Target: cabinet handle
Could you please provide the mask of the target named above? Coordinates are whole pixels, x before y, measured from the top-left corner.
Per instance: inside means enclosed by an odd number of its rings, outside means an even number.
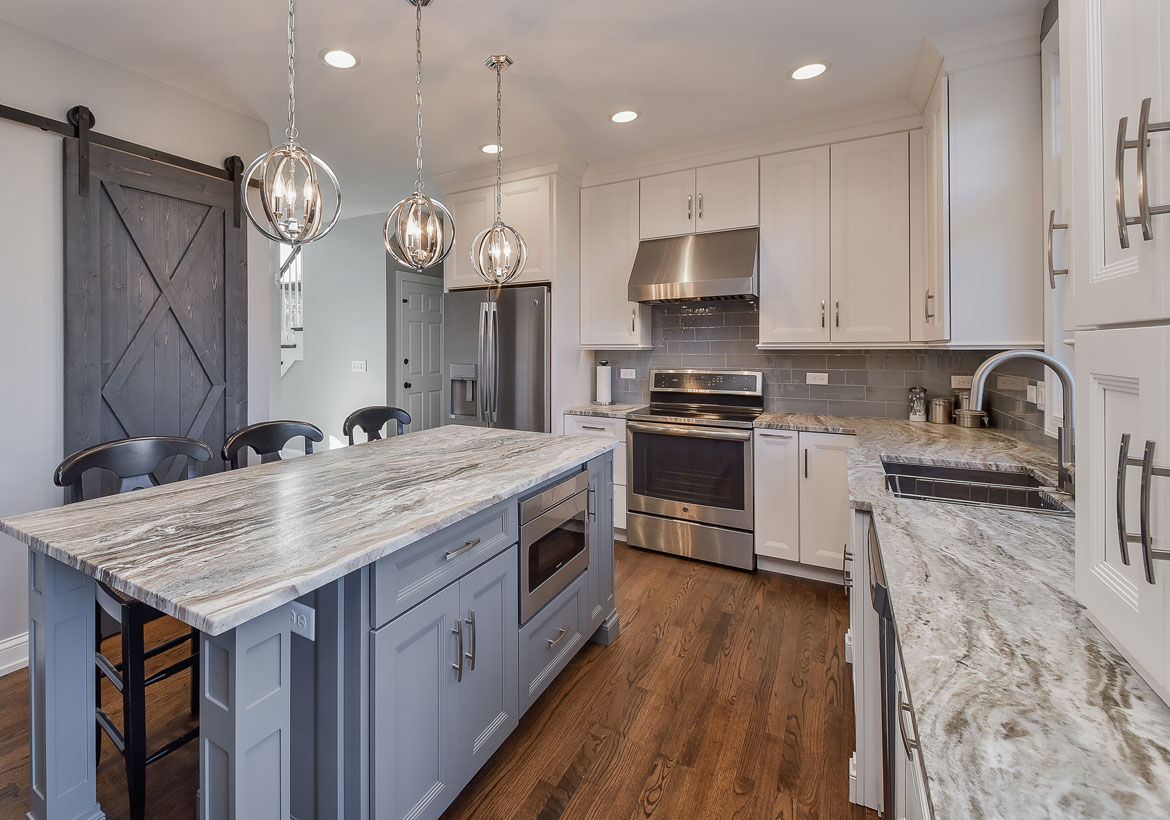
[[[587,513],[591,521],[592,520],[596,520],[597,516],[596,501],[596,489],[590,486],[587,490],[587,495],[586,499],[587,505]]]
[[[1068,230],[1068,223],[1062,224],[1055,222],[1055,210],[1051,210],[1050,215],[1047,234],[1047,264],[1051,289],[1055,290],[1056,286],[1056,276],[1061,276],[1066,275],[1070,272],[1068,268],[1058,270],[1054,268],[1054,260],[1053,237],[1055,230]]]
[[[849,549],[847,544],[844,546],[842,575],[843,577],[843,585],[848,592],[853,586],[853,579],[852,570],[853,554]]]
[[[761,431],[757,432],[761,437],[782,439],[787,440],[791,440],[794,436],[791,434],[786,434]]]
[[[445,560],[449,561],[468,552],[473,549],[481,543],[481,538],[476,538],[465,542],[465,545],[460,549],[446,553]]]
[[[466,656],[470,661],[470,671],[475,671],[476,666],[477,648],[477,639],[476,616],[475,610],[469,610],[469,617],[467,622],[471,630],[471,650],[470,654]]]
[[[452,629],[452,633],[456,634],[458,643],[457,650],[458,663],[452,664],[452,668],[457,671],[457,683],[462,683],[464,675],[464,664],[463,666],[464,654],[463,619],[458,619]]]
[[[1150,123],[1151,98],[1147,97],[1143,100],[1140,112],[1137,144],[1138,158],[1138,186],[1139,218],[1143,232],[1143,238],[1147,241],[1153,240],[1152,223],[1152,215],[1170,214],[1170,206],[1151,206],[1149,202],[1148,167],[1149,134],[1170,130],[1170,121]]]
[[[1128,117],[1124,117],[1119,120],[1115,160],[1115,199],[1116,213],[1120,244],[1123,249],[1128,249],[1130,245],[1128,233],[1128,226],[1138,224],[1141,220],[1136,217],[1128,217],[1126,213],[1124,171],[1126,150],[1139,147],[1137,141],[1127,141]]]
[[[635,321],[636,323],[636,309],[631,309],[631,333],[636,332]]]
[[[698,195],[698,217],[700,220],[704,218],[703,195],[701,192]]]
[[[569,630],[566,628],[560,628],[557,637],[553,639],[546,639],[548,644],[548,648],[552,648],[559,644],[567,635]]]
[[[908,758],[912,758],[914,753],[919,747],[919,743],[917,739],[911,740],[905,725],[904,718],[906,714],[911,712],[911,707],[907,702],[903,700],[899,692],[899,711],[898,720],[900,733],[906,752]]]
[[[924,300],[924,320],[929,323],[937,314],[930,312],[930,303],[935,297],[934,293],[930,289],[926,289]]]
[[[809,452],[808,448],[804,448],[804,478],[807,479],[809,478]]]
[[[835,325],[838,329],[840,327],[840,299],[835,300]]]
[[[1129,458],[1130,434],[1122,434],[1118,468],[1117,495],[1117,521],[1119,541],[1124,563],[1129,566],[1128,543],[1138,543],[1142,550],[1144,569],[1147,582],[1152,585],[1156,584],[1153,567],[1154,560],[1170,560],[1170,550],[1154,548],[1150,528],[1150,513],[1153,476],[1170,477],[1170,468],[1154,466],[1155,442],[1151,440],[1146,441],[1142,458]],[[1126,482],[1125,473],[1128,467],[1140,467],[1142,471],[1139,523],[1139,535],[1128,533],[1125,514]]]
[[[1130,464],[1129,451],[1131,436],[1127,433],[1123,433],[1121,439],[1116,487],[1116,520],[1118,532],[1119,546],[1123,563],[1127,566],[1131,564],[1128,547],[1130,540],[1127,527],[1125,503],[1127,494],[1126,485],[1126,479],[1127,469]]]
[[[825,300],[821,300],[821,327],[824,328],[826,327],[826,304]]]
[[[586,430],[598,431],[605,432],[606,428],[601,426],[591,425],[581,425],[581,429]]]
[[[688,195],[688,221],[691,221],[693,218],[693,195]]]

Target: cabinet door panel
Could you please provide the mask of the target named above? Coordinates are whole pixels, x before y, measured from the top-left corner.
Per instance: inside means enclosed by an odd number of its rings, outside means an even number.
[[[831,341],[853,343],[900,342],[909,341],[909,135],[902,133],[839,144],[831,147]]]
[[[801,433],[799,440],[802,460],[800,468],[800,555],[802,563],[838,570],[843,569],[844,553],[851,540],[851,527],[848,479],[847,450],[857,444],[853,436]]]
[[[1131,434],[1130,457],[1141,458],[1146,440],[1156,441],[1156,464],[1165,465],[1170,445],[1166,412],[1170,332],[1163,328],[1078,332],[1076,350],[1078,398],[1077,415],[1077,508],[1076,591],[1092,617],[1152,684],[1167,697],[1167,623],[1170,582],[1170,564],[1154,562],[1155,585],[1146,581],[1140,544],[1128,544],[1130,565],[1123,562],[1118,525],[1118,468],[1122,433]],[[1153,543],[1165,545],[1170,537],[1165,490],[1169,479],[1153,478],[1151,520]],[[1141,469],[1132,467],[1127,470],[1124,506],[1127,532],[1138,533],[1141,490]]]
[[[471,778],[498,748],[518,723],[518,566],[517,549],[512,547],[459,581],[460,615],[465,621],[465,676],[458,688],[460,697],[459,741],[461,745],[461,785]]]
[[[615,608],[613,571],[615,511],[613,478],[615,467],[612,454],[593,459],[590,463],[590,488],[593,497],[589,536],[591,557],[588,575],[588,598],[582,627],[587,636],[592,635]]]
[[[707,232],[757,226],[759,221],[759,161],[755,159],[745,160],[700,168],[696,171],[696,231]]]
[[[478,232],[491,224],[494,219],[494,189],[479,189],[452,195],[443,201],[450,211],[456,224],[455,245],[444,262],[444,280],[447,289],[485,287],[485,283],[472,269],[470,261],[471,242]]]
[[[757,429],[753,435],[756,554],[791,561],[800,561],[799,483],[800,455],[797,432]]]
[[[458,637],[453,632],[459,606],[458,588],[455,583],[372,634],[371,747],[372,815],[377,820],[388,820],[437,818],[460,790],[461,782],[455,743],[457,699],[457,672],[451,667],[458,659]]]
[[[760,168],[760,344],[825,343],[829,341],[830,205],[830,148],[818,147],[762,158]]]
[[[529,253],[525,269],[512,283],[523,283],[547,282],[552,280],[551,262],[552,242],[551,211],[551,189],[550,176],[541,176],[536,178],[511,182],[502,186],[502,211],[504,222],[517,230],[525,240]],[[494,188],[489,199],[491,221],[494,220]]]
[[[941,76],[924,112],[923,128],[919,136],[911,135],[912,227],[911,315],[912,341],[941,341],[949,338],[950,309],[949,186],[948,77]]]
[[[695,208],[696,178],[694,169],[640,179],[640,237],[644,239],[682,235],[695,232]]]
[[[636,180],[581,190],[581,342],[583,346],[650,347],[650,306],[627,301],[628,284],[639,242],[639,183]]]

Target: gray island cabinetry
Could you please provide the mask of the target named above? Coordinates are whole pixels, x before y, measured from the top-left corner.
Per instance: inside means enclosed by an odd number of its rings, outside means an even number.
[[[104,817],[96,798],[93,648],[95,578],[201,630],[200,778],[197,797],[199,820],[241,820],[261,817],[372,820],[437,818],[517,725],[525,711],[590,637],[608,644],[619,632],[613,592],[612,441],[452,426],[128,494],[5,519],[0,529],[30,546],[31,820],[97,820]],[[521,502],[567,483],[580,487],[580,512],[565,529],[565,539],[586,543],[590,557],[522,624],[524,545]]]

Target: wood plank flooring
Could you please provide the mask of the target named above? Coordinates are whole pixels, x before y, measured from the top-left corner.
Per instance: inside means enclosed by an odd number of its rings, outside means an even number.
[[[848,803],[848,759],[853,746],[851,678],[843,657],[843,637],[848,621],[847,599],[841,588],[758,573],[754,575],[628,548],[618,543],[616,589],[623,634],[611,648],[588,644],[521,721],[520,726],[446,813],[442,820],[611,820],[615,818],[775,820],[868,820],[877,816]],[[0,820],[20,820],[28,806],[27,672],[18,672],[0,679]],[[199,753],[194,743],[148,769],[151,819],[193,820]],[[152,686],[149,703],[152,745],[178,734],[188,725],[186,676]],[[110,820],[127,817],[124,769],[107,739],[99,772],[99,799]],[[149,639],[156,641],[181,630],[174,621],[151,624]],[[116,723],[121,719],[112,687],[104,693]]]

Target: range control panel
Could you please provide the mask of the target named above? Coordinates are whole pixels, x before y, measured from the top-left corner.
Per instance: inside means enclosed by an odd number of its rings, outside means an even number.
[[[736,371],[664,370],[652,371],[651,389],[656,392],[713,393],[737,395],[762,395],[763,377],[762,372]]]

